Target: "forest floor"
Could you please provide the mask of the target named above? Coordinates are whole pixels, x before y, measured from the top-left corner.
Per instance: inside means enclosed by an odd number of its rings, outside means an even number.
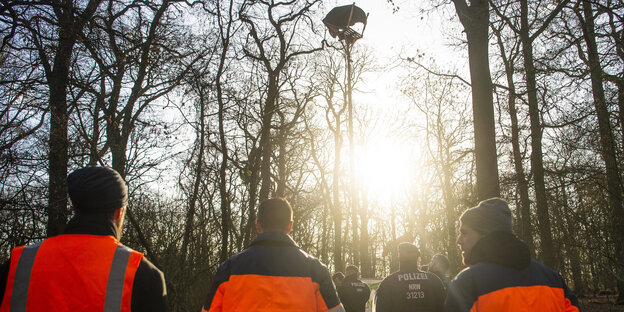
[[[605,296],[598,296],[600,297],[584,298],[579,300],[580,310],[584,312],[624,312],[624,305],[616,305],[612,303],[616,300],[614,296],[609,297]]]

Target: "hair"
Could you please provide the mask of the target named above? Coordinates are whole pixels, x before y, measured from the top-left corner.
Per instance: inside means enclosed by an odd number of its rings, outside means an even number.
[[[399,259],[399,261],[406,261],[404,260],[411,261],[418,261],[420,254],[418,247],[411,243],[403,242],[398,245]]]
[[[258,208],[257,221],[264,231],[281,231],[285,230],[293,219],[293,211],[289,202],[285,198],[278,197],[264,200]]]
[[[449,269],[450,265],[448,258],[442,254],[437,254],[432,257],[432,262],[434,262],[441,266],[443,269],[445,271]]]
[[[342,280],[346,277],[345,276],[342,272],[337,272],[332,275],[332,280],[334,280],[334,281],[338,279],[338,280]]]
[[[345,274],[348,276],[349,275],[358,274],[359,272],[359,270],[357,266],[353,265],[348,265],[345,270]]]

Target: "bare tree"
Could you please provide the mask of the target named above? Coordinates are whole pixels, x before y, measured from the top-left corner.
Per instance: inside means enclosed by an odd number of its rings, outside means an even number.
[[[307,32],[300,27],[312,25],[309,14],[309,10],[321,1],[315,0],[301,4],[297,2],[284,3],[271,1],[246,2],[239,11],[239,18],[249,28],[248,39],[253,42],[253,46],[243,48],[246,56],[260,64],[266,75],[266,94],[263,100],[260,142],[261,158],[261,185],[258,199],[263,200],[269,197],[271,188],[271,158],[273,151],[273,144],[271,140],[271,134],[273,120],[277,107],[277,101],[279,97],[283,71],[294,58],[313,53],[322,49],[309,47],[299,34]],[[260,19],[251,18],[256,14],[260,14],[266,18],[267,23],[263,23]],[[289,10],[281,10],[284,5],[289,6]]]
[[[614,254],[614,262],[616,277],[618,281],[618,302],[624,302],[624,245],[621,243],[624,238],[624,230],[621,225],[624,223],[624,213],[622,185],[616,154],[617,149],[614,138],[608,109],[604,93],[604,86],[603,73],[596,41],[594,13],[592,2],[588,1],[578,1],[576,6],[582,6],[582,16],[579,11],[577,15],[583,27],[583,36],[585,40],[587,57],[586,60],[590,72],[592,88],[593,100],[598,121],[598,125],[600,137],[601,155],[605,165],[607,182],[609,206],[611,210],[611,228],[615,247]]]
[[[444,238],[446,252],[451,264],[451,270],[455,271],[460,265],[460,259],[456,244],[456,224],[458,217],[457,207],[461,201],[457,187],[460,168],[465,166],[466,159],[473,152],[462,147],[468,136],[467,132],[470,128],[466,114],[468,109],[464,103],[454,100],[464,85],[455,78],[442,77],[428,72],[420,74],[416,70],[411,79],[412,83],[419,80],[419,84],[424,86],[423,90],[411,87],[403,90],[404,94],[409,98],[411,103],[421,112],[425,119],[424,129],[427,151],[435,169],[444,204],[444,226],[446,234]]]
[[[556,261],[555,252],[553,247],[552,232],[544,178],[542,143],[542,128],[540,118],[540,113],[537,95],[537,91],[533,50],[533,43],[538,36],[547,28],[549,24],[559,13],[569,1],[562,1],[551,11],[543,17],[534,17],[537,18],[543,18],[543,21],[536,31],[532,33],[530,28],[534,24],[529,24],[529,8],[528,1],[524,0],[520,0],[520,28],[517,28],[515,23],[498,11],[496,5],[493,6],[498,15],[507,22],[507,24],[514,32],[520,36],[525,73],[526,85],[528,97],[529,113],[531,125],[531,168],[535,186],[536,206],[540,235],[540,255],[545,264],[555,268]]]
[[[481,0],[471,1],[469,5],[465,0],[453,0],[457,14],[464,28],[468,44],[468,54],[472,87],[473,119],[477,181],[477,193],[479,199],[483,199],[500,196],[495,133],[494,112],[492,90],[492,82],[489,65],[489,56],[488,52],[489,4],[488,0]]]
[[[93,0],[87,2],[84,7],[75,6],[74,2],[60,1],[52,1],[46,5],[28,4],[23,4],[24,8],[19,8],[16,4],[5,7],[15,14],[20,11],[21,15],[12,21],[19,23],[11,29],[24,28],[29,35],[28,41],[35,47],[49,90],[49,102],[50,124],[49,139],[48,202],[47,213],[48,217],[47,236],[57,235],[63,230],[68,216],[67,202],[66,181],[68,166],[68,114],[67,91],[69,80],[69,72],[75,44],[82,29],[95,13],[102,0]],[[56,47],[53,52],[46,47],[53,42]],[[6,44],[7,40],[2,41]]]
[[[141,118],[150,106],[177,87],[193,64],[201,55],[191,49],[182,49],[190,44],[184,40],[188,37],[174,23],[176,15],[168,10],[178,1],[166,1],[153,5],[153,3],[134,3],[130,5],[114,0],[107,0],[105,13],[92,20],[91,30],[83,35],[86,46],[98,74],[97,78],[98,84],[84,83],[83,87],[96,98],[103,99],[103,117],[105,124],[106,140],[98,154],[110,152],[112,166],[123,178],[128,175],[128,149],[131,137],[139,124],[143,124]],[[130,209],[128,216],[131,223],[136,229],[149,253],[151,249],[149,241],[142,233],[139,223]]]

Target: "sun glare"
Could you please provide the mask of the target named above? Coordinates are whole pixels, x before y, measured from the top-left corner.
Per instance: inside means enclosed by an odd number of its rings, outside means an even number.
[[[364,191],[371,200],[391,200],[401,196],[406,192],[410,184],[411,172],[411,167],[410,156],[412,153],[411,149],[405,143],[392,139],[383,139],[370,143],[362,149],[357,158],[359,167],[359,178]]]

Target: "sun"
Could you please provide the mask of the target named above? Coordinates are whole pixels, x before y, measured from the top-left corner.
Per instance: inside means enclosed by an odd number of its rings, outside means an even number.
[[[391,200],[403,197],[408,190],[412,181],[412,164],[413,146],[403,141],[393,138],[382,138],[370,142],[360,150],[356,158],[357,174],[363,190],[370,199],[385,200]]]

